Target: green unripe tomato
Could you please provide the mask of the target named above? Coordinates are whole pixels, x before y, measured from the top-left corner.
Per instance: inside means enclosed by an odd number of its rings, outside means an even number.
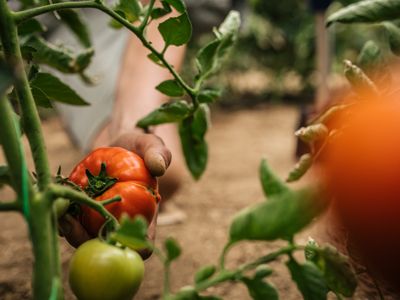
[[[127,248],[124,249],[108,244],[97,239],[93,239],[81,245],[77,250],[73,256],[70,263],[69,282],[72,290],[79,300],[131,300],[138,290],[144,275],[144,265],[143,261],[138,253]]]

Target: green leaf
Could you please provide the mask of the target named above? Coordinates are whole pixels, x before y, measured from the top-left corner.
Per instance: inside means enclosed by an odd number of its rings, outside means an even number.
[[[196,62],[199,72],[197,79],[199,81],[203,80],[214,74],[221,67],[222,60],[228,51],[233,45],[237,38],[238,31],[240,26],[240,17],[239,12],[231,11],[225,20],[216,31],[215,29],[216,39],[212,41],[204,47],[199,50],[196,57]]]
[[[222,300],[221,298],[213,296],[202,296],[197,293],[195,289],[191,286],[186,286],[181,289],[177,294],[173,295],[168,295],[165,300]]]
[[[91,46],[91,39],[90,34],[88,30],[88,27],[82,18],[78,11],[69,9],[65,10],[60,10],[57,12],[60,17],[62,22],[73,32],[79,41],[83,46],[87,48]]]
[[[119,2],[114,9],[117,13],[124,17],[124,18],[130,22],[134,22],[138,20],[142,13],[143,9],[143,7],[140,1],[136,0],[120,0]]]
[[[150,15],[152,19],[157,19],[166,15],[172,12],[172,10],[168,2],[164,0],[162,0],[161,3],[163,7],[161,8],[162,7],[153,8],[152,12],[151,10],[151,15]]]
[[[41,33],[46,31],[48,29],[37,20],[35,19],[29,19],[19,24],[18,25],[18,34],[22,36],[28,35],[34,33]]]
[[[165,66],[157,56],[153,53],[152,53],[147,56],[148,58],[159,66],[165,68]]]
[[[197,284],[211,277],[216,271],[216,267],[213,265],[210,265],[206,266],[197,271],[194,278],[195,283]]]
[[[45,64],[58,70],[64,73],[81,73],[86,69],[90,62],[94,54],[94,50],[91,48],[86,49],[81,52],[76,54],[69,50],[65,48],[56,46],[44,40],[42,37],[32,36],[24,43],[23,47],[33,48],[36,51],[29,51],[29,53],[24,55],[31,55],[34,62],[38,64]]]
[[[337,294],[340,294],[346,297],[352,297],[356,289],[357,285],[357,280],[349,262],[349,258],[339,252],[332,246],[328,245],[322,248],[313,248],[313,256],[309,260],[316,264],[316,265],[321,271],[330,290]]]
[[[90,105],[86,102],[72,89],[53,75],[48,73],[38,73],[35,77],[30,83],[32,88],[37,88],[47,96],[50,100],[73,105]]]
[[[177,81],[173,80],[166,80],[159,84],[156,88],[157,90],[166,95],[172,97],[179,97],[184,95],[185,93],[184,89],[181,86]]]
[[[265,265],[260,265],[256,268],[255,272],[254,279],[262,279],[269,276],[273,273],[273,270],[269,267]]]
[[[201,103],[213,103],[216,99],[220,98],[222,93],[221,90],[213,89],[203,89],[205,90],[201,90],[197,96],[197,100]]]
[[[282,194],[287,192],[290,190],[285,183],[280,180],[273,172],[270,168],[265,159],[264,158],[261,162],[259,169],[260,178],[262,186],[265,196],[270,197],[276,195]]]
[[[290,259],[286,264],[291,274],[293,281],[297,283],[298,288],[303,296],[304,300],[323,300],[327,299],[328,288],[321,272],[313,263],[307,261],[307,262],[301,265],[297,263],[294,259]]]
[[[147,221],[141,216],[139,216],[132,219],[128,217],[123,217],[121,220],[121,226],[114,232],[110,234],[109,238],[111,241],[118,242],[125,246],[135,250],[140,250],[146,248],[150,246],[147,240]]]
[[[185,101],[182,100],[166,103],[143,118],[137,123],[137,126],[141,128],[146,128],[150,126],[159,124],[176,122],[181,121],[187,117],[190,113],[192,107]]]
[[[302,155],[297,163],[294,167],[289,173],[288,178],[287,176],[286,182],[293,182],[298,180],[309,170],[312,165],[313,161],[312,155],[307,153],[307,154]]]
[[[50,100],[45,93],[40,90],[40,89],[33,86],[32,85],[31,90],[32,94],[34,98],[36,105],[41,107],[48,108],[52,108],[52,105]]]
[[[385,28],[388,34],[388,39],[390,47],[391,50],[393,54],[397,55],[395,56],[400,56],[400,28],[398,27],[394,24],[390,22],[384,22],[383,25]]]
[[[340,23],[370,23],[398,19],[400,11],[400,2],[397,0],[365,0],[350,5],[336,12],[330,16],[327,20],[327,25],[329,26],[335,22]]]
[[[158,29],[161,34],[163,39],[167,45],[171,45],[180,46],[188,43],[191,37],[192,33],[192,26],[187,13],[183,13],[183,14],[177,17],[170,18],[163,22],[164,23],[159,24]]]
[[[269,201],[263,202],[247,207],[235,216],[230,227],[230,242],[234,243],[243,240],[250,240],[271,241],[279,239],[291,240],[293,236],[306,226],[325,209],[327,203],[323,200],[319,198],[319,192],[313,189],[302,189],[304,190],[289,192],[272,196]]]
[[[181,254],[181,249],[177,241],[172,238],[167,238],[165,241],[164,245],[167,253],[167,261],[170,262],[178,258]]]
[[[379,47],[375,42],[371,41],[367,41],[364,45],[357,59],[357,65],[358,65],[364,70],[368,73],[369,72],[373,72],[380,68],[383,62],[383,59],[381,51]]]
[[[209,112],[207,104],[201,104],[195,112],[193,116],[188,117],[181,122],[179,126],[179,132],[183,151],[187,165],[192,175],[195,179],[199,179],[205,170],[208,158],[208,146],[205,140],[205,135],[208,128],[208,114]]]
[[[252,298],[252,299],[257,300],[278,300],[279,296],[277,291],[275,287],[271,284],[267,282],[260,279],[252,279],[245,277],[240,280],[246,285],[246,286]]]
[[[184,2],[182,1],[184,0],[165,0],[165,2],[166,2],[171,5],[171,6],[175,8],[175,10],[182,14],[186,12],[186,7]]]

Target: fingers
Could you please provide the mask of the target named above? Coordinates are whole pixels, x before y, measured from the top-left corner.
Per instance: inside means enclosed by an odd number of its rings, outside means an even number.
[[[141,133],[137,134],[133,133],[125,133],[118,138],[112,145],[115,146],[119,146],[136,152],[140,156],[144,159],[146,166],[150,172],[154,176],[162,176],[170,164],[171,160],[171,153],[164,144],[162,140],[157,136],[153,134],[149,134]]]
[[[80,246],[82,244],[90,239],[91,239],[87,232],[86,231],[82,226],[79,221],[75,219],[75,218],[68,214],[67,214],[60,218],[59,221],[59,228],[60,232],[72,246],[76,248]]]

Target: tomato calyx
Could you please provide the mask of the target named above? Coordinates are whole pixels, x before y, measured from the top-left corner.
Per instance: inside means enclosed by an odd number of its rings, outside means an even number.
[[[96,176],[91,173],[87,168],[85,172],[88,179],[88,185],[85,189],[85,191],[89,196],[93,198],[98,196],[102,194],[111,187],[118,181],[118,179],[113,177],[108,176],[107,172],[106,171],[106,164],[102,162],[100,171],[98,175]]]

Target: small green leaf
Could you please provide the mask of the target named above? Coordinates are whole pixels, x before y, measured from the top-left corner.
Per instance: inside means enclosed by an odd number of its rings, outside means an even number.
[[[202,296],[197,293],[195,289],[191,286],[186,286],[181,289],[177,294],[173,295],[168,295],[165,300],[222,300],[221,298],[213,296]]]
[[[184,2],[182,1],[184,0],[165,0],[165,2],[166,2],[171,5],[171,6],[175,8],[175,10],[182,14],[186,12],[186,7]]]
[[[195,283],[197,284],[211,277],[216,272],[216,268],[214,265],[210,265],[202,268],[200,270],[196,272],[194,279]]]
[[[110,234],[109,238],[111,241],[118,242],[125,246],[135,250],[139,250],[150,247],[149,243],[147,240],[147,221],[143,217],[139,216],[132,220],[128,217],[123,217],[121,220],[121,226],[114,232]]]
[[[32,86],[31,89],[32,94],[36,104],[38,106],[46,108],[52,108],[52,105],[50,100],[45,93],[40,90],[39,88]]]
[[[313,161],[312,155],[307,153],[307,154],[302,155],[297,163],[294,167],[290,172],[286,180],[286,182],[293,182],[298,180],[309,170],[312,165]]]
[[[307,262],[301,265],[297,263],[294,259],[290,259],[286,264],[291,274],[293,280],[297,285],[299,290],[303,296],[304,300],[323,300],[327,299],[328,287],[327,287],[323,276],[320,270],[312,263],[307,261]]]
[[[138,20],[142,13],[143,9],[143,7],[140,1],[136,0],[120,0],[119,2],[114,9],[117,13],[124,17],[124,18],[130,22],[134,22]]]
[[[88,30],[88,27],[82,18],[79,12],[75,10],[67,9],[65,10],[60,10],[57,12],[60,17],[62,22],[73,32],[81,44],[85,47],[90,47],[91,45],[91,39],[90,34]]]
[[[62,82],[56,77],[51,74],[47,73],[38,73],[35,77],[31,82],[31,87],[41,90],[50,100],[73,105],[89,105],[89,103],[85,102],[76,92],[64,83]]]
[[[136,125],[141,128],[146,128],[150,126],[159,124],[176,122],[181,121],[189,115],[192,108],[186,101],[181,100],[177,101],[171,102],[164,104],[159,108],[155,110],[140,120]]]
[[[388,34],[388,39],[390,47],[391,50],[393,54],[397,55],[395,56],[400,56],[400,28],[398,27],[394,24],[390,22],[384,22],[383,25],[385,28]]]
[[[340,294],[346,297],[352,297],[356,289],[357,285],[357,280],[347,257],[337,251],[337,249],[329,245],[322,248],[313,248],[314,252],[313,256],[310,260],[316,264],[316,265],[321,271],[329,288],[336,294]]]
[[[22,36],[28,35],[34,33],[42,33],[46,31],[48,29],[37,20],[35,19],[30,19],[18,24],[18,34]]]
[[[31,56],[31,60],[38,64],[45,64],[58,70],[64,73],[82,73],[86,68],[89,64],[94,54],[94,50],[91,48],[86,49],[81,52],[76,54],[69,50],[63,47],[59,47],[47,42],[43,38],[35,36],[31,36],[24,44],[22,47],[35,50],[24,54],[23,54],[27,59],[26,55]]]
[[[382,54],[380,49],[378,45],[373,41],[370,40],[365,43],[357,59],[357,63],[360,67],[368,72],[369,71],[373,71],[382,64],[383,60]]]
[[[205,90],[201,90],[197,96],[197,100],[201,103],[213,103],[216,99],[220,98],[222,93],[221,90],[213,89],[203,89]]]
[[[185,93],[184,89],[179,84],[177,81],[173,80],[166,80],[159,84],[156,88],[157,90],[166,95],[172,97],[180,97],[184,95]]]
[[[306,245],[304,252],[306,260],[310,261],[314,261],[317,255],[317,250],[315,249],[319,248],[319,246],[314,239],[310,238],[309,239]]]
[[[329,26],[336,22],[339,23],[370,23],[399,19],[400,3],[398,0],[365,0],[347,6],[331,15],[327,21],[327,25]]]
[[[234,218],[230,227],[230,241],[233,243],[243,240],[248,240],[271,241],[279,239],[291,240],[293,236],[306,226],[326,208],[327,203],[323,200],[319,198],[319,192],[313,189],[298,190],[272,196],[268,201],[259,203],[248,207],[237,214]]]
[[[265,265],[261,265],[257,267],[255,271],[254,279],[262,279],[269,276],[273,273],[273,270],[269,267]]]
[[[246,285],[246,286],[252,298],[252,299],[257,300],[278,300],[279,296],[277,291],[275,287],[271,284],[267,282],[260,279],[252,279],[245,277],[240,280]]]
[[[162,0],[161,3],[163,7],[152,8],[154,9],[151,12],[151,18],[153,19],[157,19],[166,15],[172,12],[172,10],[170,6],[167,2],[168,1]]]
[[[208,128],[208,114],[209,112],[207,104],[201,104],[194,114],[194,115],[187,118],[182,121],[179,126],[179,132],[186,163],[192,175],[195,179],[199,179],[205,170],[208,158],[208,146],[205,140],[205,135]]]
[[[162,67],[165,68],[165,66],[157,56],[153,53],[152,53],[147,56],[151,61],[152,61],[157,64],[157,65]]]
[[[177,17],[170,18],[163,22],[164,23],[159,24],[158,28],[166,44],[169,45],[181,46],[189,42],[192,34],[192,26],[187,13],[183,13],[183,14]]]
[[[166,239],[164,244],[167,254],[167,261],[170,262],[178,258],[181,254],[181,249],[177,241],[172,238],[167,238],[169,239]]]
[[[261,162],[259,169],[260,178],[262,186],[265,196],[270,197],[276,195],[282,194],[287,192],[290,190],[285,183],[280,180],[272,171],[267,163],[267,162],[264,158]]]

